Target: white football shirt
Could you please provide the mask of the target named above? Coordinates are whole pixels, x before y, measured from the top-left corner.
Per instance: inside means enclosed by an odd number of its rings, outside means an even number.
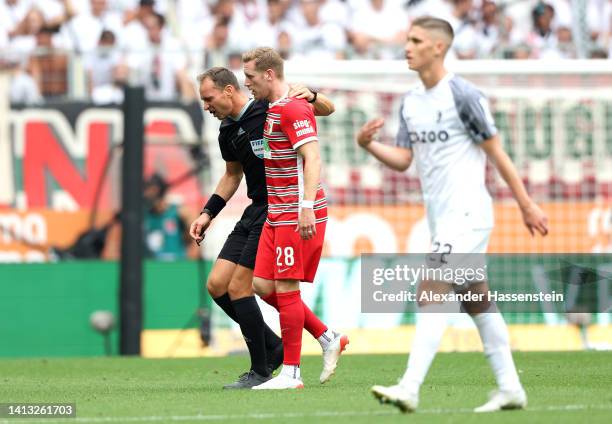
[[[449,73],[434,87],[427,89],[421,84],[407,93],[402,100],[400,110],[400,126],[396,141],[397,146],[412,149],[422,189],[431,234],[435,236],[444,228],[454,225],[468,226],[474,229],[492,228],[493,224],[492,200],[485,186],[486,154],[478,145],[498,133],[486,99],[476,87],[464,79]],[[464,231],[470,228],[456,228]]]

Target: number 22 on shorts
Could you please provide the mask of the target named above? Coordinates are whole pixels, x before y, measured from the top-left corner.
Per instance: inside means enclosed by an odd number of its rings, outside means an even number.
[[[276,250],[276,256],[277,254],[276,264],[279,268],[284,267],[289,267],[293,266],[295,262],[294,255],[294,251],[293,247],[287,247],[283,248],[277,245]]]

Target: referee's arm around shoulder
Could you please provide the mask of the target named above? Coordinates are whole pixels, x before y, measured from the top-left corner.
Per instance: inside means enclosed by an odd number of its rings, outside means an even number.
[[[335,106],[333,102],[328,97],[321,93],[317,93],[314,103],[312,103],[314,107],[314,114],[317,116],[328,116],[335,112]]]

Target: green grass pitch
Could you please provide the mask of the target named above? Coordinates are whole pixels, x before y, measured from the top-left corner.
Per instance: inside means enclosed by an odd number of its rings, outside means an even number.
[[[157,360],[134,358],[51,359],[0,360],[0,403],[17,402],[76,402],[77,418],[67,419],[9,420],[0,418],[0,423],[30,422],[103,423],[198,423],[207,422],[294,423],[317,422],[350,423],[453,423],[458,422],[507,423],[605,423],[612,423],[612,352],[577,352],[573,353],[515,353],[515,360],[529,397],[529,408],[524,411],[507,411],[490,414],[473,414],[470,410],[485,401],[489,390],[494,389],[494,378],[483,355],[476,353],[438,354],[421,391],[420,409],[414,414],[402,415],[392,406],[379,404],[368,391],[373,384],[393,384],[404,371],[406,355],[347,355],[342,357],[336,375],[327,385],[319,385],[318,378],[321,367],[321,357],[305,357],[301,368],[306,389],[294,391],[223,391],[220,386],[234,380],[247,365],[247,357]]]

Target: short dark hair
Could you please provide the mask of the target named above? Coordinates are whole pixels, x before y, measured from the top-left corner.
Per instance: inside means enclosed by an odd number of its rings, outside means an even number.
[[[151,15],[155,17],[160,27],[161,28],[165,27],[166,21],[165,17],[161,14],[155,12]]]
[[[48,25],[44,25],[40,28],[39,33],[48,34],[55,34],[59,32],[60,30],[60,25],[54,25],[50,26]]]
[[[99,41],[105,41],[114,43],[116,40],[115,34],[112,31],[105,29],[101,32],[100,36]]]
[[[144,186],[144,190],[147,190],[154,186],[157,190],[155,198],[161,199],[165,194],[169,188],[169,185],[165,178],[159,173],[155,172],[149,178],[149,179],[145,181]]]
[[[448,21],[442,19],[429,16],[424,16],[417,18],[412,22],[412,26],[417,26],[423,28],[427,30],[433,30],[441,32],[446,35],[449,39],[451,44],[454,37],[454,32],[452,27]]]
[[[213,67],[198,75],[197,79],[200,84],[204,79],[209,78],[214,84],[216,88],[222,90],[228,85],[233,86],[237,90],[241,90],[237,79],[234,73],[230,70],[226,68],[222,67]]]

